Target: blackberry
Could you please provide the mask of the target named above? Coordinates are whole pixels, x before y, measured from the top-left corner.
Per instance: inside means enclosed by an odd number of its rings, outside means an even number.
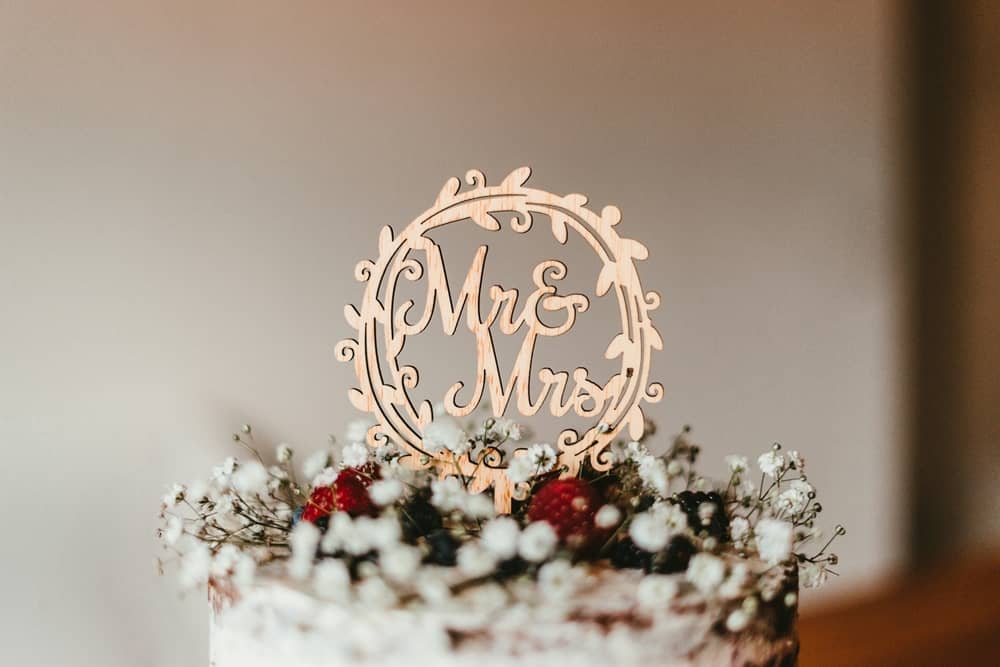
[[[521,574],[527,570],[528,563],[519,557],[515,557],[510,559],[503,561],[497,566],[496,573],[497,577],[502,580],[514,577]]]
[[[714,491],[710,492],[698,492],[687,490],[676,495],[676,502],[686,514],[689,526],[696,535],[705,535],[710,536],[720,541],[726,540],[728,535],[729,521],[725,511],[724,502],[720,494]],[[707,525],[703,523],[699,513],[700,507],[706,503],[713,505],[715,509]]]
[[[696,553],[696,548],[688,539],[682,536],[675,536],[670,541],[666,549],[655,555],[652,562],[652,572],[667,574],[682,572],[686,570],[691,557]]]
[[[456,554],[458,547],[458,541],[453,537],[449,531],[441,529],[428,533],[425,539],[429,548],[429,552],[424,562],[446,566],[454,566],[456,563]]]
[[[611,552],[610,557],[611,562],[615,567],[623,569],[641,569],[649,572],[654,555],[641,549],[630,539],[626,537],[615,544]]]
[[[404,539],[410,543],[414,543],[418,538],[426,536],[433,532],[442,528],[442,519],[438,511],[430,502],[430,489],[422,489],[412,497],[403,508],[400,517],[401,526]]]

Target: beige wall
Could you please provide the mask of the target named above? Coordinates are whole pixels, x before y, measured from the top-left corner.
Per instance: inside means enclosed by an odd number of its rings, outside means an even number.
[[[841,518],[851,529],[841,547],[843,576],[828,591],[834,596],[861,588],[900,563],[903,549],[899,437],[898,275],[892,205],[890,14],[883,3],[718,3],[576,3],[446,4],[300,4],[80,2],[0,4],[0,440],[3,444],[2,648],[7,664],[195,665],[207,662],[204,610],[200,600],[175,601],[173,582],[152,577],[154,512],[163,485],[200,474],[232,450],[226,434],[247,420],[264,436],[312,449],[352,415],[344,395],[352,371],[333,359],[333,342],[347,333],[340,308],[360,294],[352,264],[373,252],[379,225],[402,225],[429,203],[446,178],[478,166],[496,181],[516,165],[532,164],[538,188],[586,192],[595,204],[618,203],[624,212],[623,233],[645,241],[655,259],[643,267],[646,284],[664,294],[658,321],[667,345],[655,367],[668,395],[652,413],[669,432],[690,421],[714,460],[733,450],[755,452],[776,439],[806,452],[832,523]]]

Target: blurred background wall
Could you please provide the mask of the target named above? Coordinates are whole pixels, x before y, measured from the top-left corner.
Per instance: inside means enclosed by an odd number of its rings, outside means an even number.
[[[305,452],[319,447],[353,415],[345,396],[352,369],[333,360],[333,343],[348,334],[341,307],[360,296],[352,266],[373,253],[381,225],[402,226],[430,204],[445,180],[475,166],[496,182],[516,166],[531,164],[537,188],[587,193],[596,207],[615,202],[624,211],[622,233],[647,243],[653,258],[642,267],[645,285],[664,294],[658,322],[667,345],[654,367],[668,394],[651,412],[665,434],[691,422],[712,471],[726,452],[759,453],[776,440],[805,452],[830,521],[850,527],[839,548],[843,575],[807,606],[862,591],[903,568],[909,553],[906,359],[909,353],[905,236],[898,213],[901,121],[898,103],[900,14],[891,2],[753,3],[371,3],[115,2],[0,2],[0,439],[2,443],[3,598],[0,643],[7,664],[195,665],[207,662],[205,608],[197,597],[178,601],[174,581],[153,576],[155,512],[166,484],[205,475],[209,465],[234,452],[228,433],[248,421],[263,442],[289,441]]]

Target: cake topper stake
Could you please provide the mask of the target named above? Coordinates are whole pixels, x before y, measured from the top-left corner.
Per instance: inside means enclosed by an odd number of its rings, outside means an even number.
[[[526,166],[511,172],[500,185],[489,187],[482,172],[470,169],[464,180],[471,188],[461,192],[459,178],[448,179],[433,205],[397,235],[386,225],[379,234],[377,259],[358,262],[354,277],[366,285],[360,308],[345,306],[345,317],[358,336],[340,341],[335,348],[338,361],[354,361],[359,386],[348,391],[353,406],[372,414],[376,422],[367,432],[368,445],[376,446],[390,440],[409,454],[401,460],[414,468],[426,468],[436,459],[470,479],[469,492],[480,492],[492,487],[497,512],[509,513],[512,497],[521,497],[529,489],[516,487],[504,473],[509,460],[497,447],[457,455],[449,451],[431,452],[422,443],[422,433],[434,417],[430,400],[415,402],[407,392],[419,386],[418,368],[398,360],[407,336],[424,332],[438,311],[444,334],[454,335],[462,318],[476,340],[477,372],[471,398],[463,402],[458,397],[465,383],[456,381],[444,395],[445,410],[454,417],[467,416],[487,397],[495,417],[504,416],[511,407],[524,416],[532,416],[546,405],[556,418],[572,411],[597,422],[582,433],[568,427],[560,432],[555,443],[564,475],[574,475],[586,460],[596,470],[607,470],[613,462],[609,446],[621,433],[638,440],[646,427],[641,405],[662,400],[663,385],[648,381],[652,351],[662,349],[662,341],[649,316],[660,304],[659,294],[643,291],[634,262],[648,258],[647,247],[636,241],[620,237],[616,229],[622,217],[618,207],[605,206],[598,214],[586,207],[587,198],[580,194],[558,195],[524,186],[532,171]],[[485,303],[481,291],[488,246],[478,248],[454,300],[441,249],[426,232],[452,223],[471,222],[492,233],[502,229],[496,213],[510,217],[509,227],[518,234],[529,231],[537,215],[548,218],[554,238],[564,246],[572,229],[594,250],[601,264],[594,293],[599,297],[613,292],[619,308],[620,327],[603,352],[606,359],[620,358],[620,368],[603,386],[590,378],[586,368],[558,372],[546,367],[533,374],[532,361],[537,337],[556,337],[568,332],[591,303],[585,294],[558,294],[558,282],[566,276],[566,265],[555,259],[541,261],[532,272],[534,288],[518,311],[519,290],[492,285]],[[507,336],[523,331],[524,338],[508,377],[502,377],[493,342],[495,330]],[[396,304],[396,287],[400,278],[414,282],[426,277],[426,303],[418,309],[412,299]],[[538,307],[560,321],[549,327],[538,318]],[[542,387],[533,398],[532,383],[537,380]],[[481,301],[488,308],[481,318]]]

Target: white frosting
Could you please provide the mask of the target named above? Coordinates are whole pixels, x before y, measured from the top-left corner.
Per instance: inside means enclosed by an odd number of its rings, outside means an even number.
[[[479,586],[440,604],[379,609],[357,603],[344,604],[321,600],[279,577],[270,577],[239,593],[237,600],[213,613],[211,631],[211,666],[218,667],[345,667],[408,665],[511,667],[527,665],[569,667],[637,667],[641,666],[674,667],[767,664],[776,657],[794,653],[795,637],[772,640],[750,632],[722,635],[713,630],[720,610],[708,606],[698,597],[680,598],[662,610],[651,614],[637,607],[636,588],[643,575],[634,571],[607,571],[591,578],[573,595],[543,599],[534,583],[509,591],[497,585]]]

